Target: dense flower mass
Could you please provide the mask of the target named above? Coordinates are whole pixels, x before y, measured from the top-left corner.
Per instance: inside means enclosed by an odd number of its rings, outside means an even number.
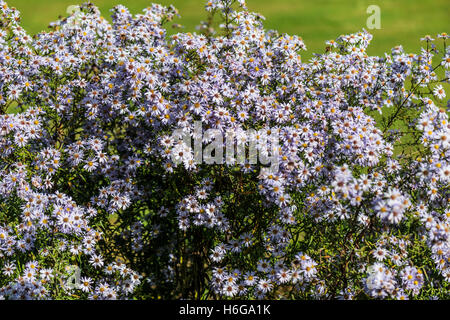
[[[114,7],[110,24],[92,4],[83,4],[75,14],[51,24],[51,30],[32,37],[20,26],[19,12],[0,0],[0,297],[6,299],[176,299],[180,298],[335,299],[432,299],[449,297],[450,261],[450,134],[445,87],[449,83],[450,52],[447,34],[423,38],[425,46],[418,54],[407,54],[400,45],[382,57],[370,56],[365,52],[373,36],[364,31],[328,40],[326,51],[305,62],[300,54],[306,47],[301,38],[263,29],[263,16],[247,11],[243,0],[211,0],[205,4],[211,18],[199,26],[199,33],[168,33],[164,25],[178,15],[177,9],[154,4],[134,17],[124,6]],[[182,132],[203,148],[215,139],[196,130],[195,121],[201,121],[203,128],[235,133],[225,141],[247,150],[252,141],[266,141],[275,132],[280,137],[278,145],[267,150],[279,165],[275,172],[265,164],[238,160],[232,154],[225,163],[208,164],[196,161],[196,148],[173,133]],[[211,22],[217,16],[223,23],[215,31]]]

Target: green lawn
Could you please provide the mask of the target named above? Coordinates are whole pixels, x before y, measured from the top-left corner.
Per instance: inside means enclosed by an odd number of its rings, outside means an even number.
[[[407,52],[420,52],[420,46],[424,44],[419,39],[427,34],[434,36],[438,33],[445,32],[450,33],[450,4],[448,0],[297,0],[247,0],[247,4],[250,10],[263,14],[266,18],[265,25],[267,29],[277,29],[278,31],[301,36],[307,45],[308,51],[302,55],[305,60],[311,57],[314,52],[323,52],[325,40],[334,39],[339,35],[356,32],[366,27],[366,21],[369,16],[366,12],[368,5],[378,5],[381,10],[381,30],[368,30],[375,36],[369,48],[368,53],[374,55],[381,55],[385,52],[389,52],[392,47],[401,44]],[[184,31],[195,31],[195,26],[206,17],[205,0],[91,0],[94,4],[98,6],[105,17],[109,18],[110,14],[109,9],[118,4],[122,4],[128,7],[132,13],[138,13],[153,2],[165,5],[172,4],[180,10],[181,18],[174,21],[185,26]],[[32,34],[46,29],[49,22],[56,20],[59,15],[66,15],[67,6],[84,2],[83,0],[43,0],[39,1],[23,0],[6,0],[9,5],[18,8],[22,15],[22,25]],[[443,84],[449,94],[450,85]]]
[[[439,32],[450,32],[450,5],[449,0],[301,0],[247,0],[247,4],[250,10],[263,14],[266,18],[265,28],[302,36],[308,48],[308,52],[304,57],[311,57],[313,52],[322,52],[324,48],[324,41],[335,38],[341,34],[356,32],[366,27],[366,21],[369,16],[366,12],[367,7],[374,4],[379,6],[381,10],[381,30],[368,30],[375,36],[368,53],[379,55],[397,45],[402,44],[406,50],[418,52],[421,44],[419,39],[426,34],[434,35]],[[40,1],[20,0],[7,0],[8,4],[21,10],[23,26],[33,34],[45,29],[49,22],[56,20],[59,15],[64,15],[69,5],[82,3],[82,0],[44,0]],[[195,27],[199,21],[205,18],[204,4],[206,0],[155,0],[154,2],[165,5],[172,4],[179,9],[181,16],[176,22],[185,26],[187,31],[195,31]],[[110,17],[109,9],[118,4],[122,4],[128,7],[134,13],[138,13],[152,2],[148,0],[92,0],[98,6],[105,17]]]

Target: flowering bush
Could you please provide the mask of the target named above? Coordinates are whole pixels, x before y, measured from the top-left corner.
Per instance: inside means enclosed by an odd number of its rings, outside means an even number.
[[[223,298],[348,299],[354,298],[417,299],[449,298],[450,267],[450,128],[443,84],[448,82],[450,51],[446,45],[448,34],[422,38],[426,46],[417,54],[406,54],[400,45],[382,58],[365,54],[372,36],[364,31],[328,41],[326,51],[303,63],[300,52],[307,49],[301,38],[264,30],[261,15],[247,11],[243,0],[211,0],[205,5],[210,17],[199,27],[199,32],[168,35],[163,26],[178,14],[175,8],[155,4],[134,17],[123,5],[113,8],[112,24],[100,16],[98,9],[90,3],[82,5],[79,11],[50,25],[51,30],[30,37],[20,26],[19,12],[0,0],[0,268],[0,297],[7,299],[133,299]],[[277,164],[276,171],[266,163],[244,160],[227,154],[227,161],[197,162],[199,152],[215,142],[214,157],[229,143],[250,153],[250,143],[257,141]],[[232,132],[225,142],[202,132],[209,129],[219,133]],[[223,22],[215,31],[212,21],[215,15]],[[279,143],[267,143],[275,132]]]

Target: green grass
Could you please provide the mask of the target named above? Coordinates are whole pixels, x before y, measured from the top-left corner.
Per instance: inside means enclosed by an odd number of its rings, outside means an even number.
[[[420,48],[424,43],[420,42],[420,38],[427,34],[434,36],[438,33],[445,32],[450,33],[450,8],[448,0],[300,0],[247,0],[248,8],[252,11],[258,12],[266,17],[265,25],[266,29],[275,29],[282,33],[297,34],[303,38],[308,49],[306,53],[301,54],[305,60],[311,58],[314,52],[320,53],[324,51],[326,40],[333,39],[340,35],[359,31],[366,27],[366,21],[369,16],[366,10],[369,5],[378,5],[381,10],[381,30],[367,30],[375,36],[367,52],[372,55],[382,55],[393,47],[401,44],[407,52],[420,52]],[[153,2],[165,5],[173,4],[179,10],[181,17],[173,22],[186,26],[182,31],[195,31],[195,27],[202,20],[206,20],[206,12],[204,8],[205,0],[91,0],[94,4],[98,6],[104,17],[109,18],[111,8],[118,4],[122,4],[129,8],[132,13],[139,13]],[[9,5],[21,10],[22,26],[32,34],[45,30],[50,22],[55,20],[61,15],[66,15],[67,7],[74,4],[82,4],[84,0],[44,0],[40,1],[20,0],[6,0]],[[448,84],[444,84],[446,91],[450,92]]]
[[[267,29],[276,29],[283,33],[296,34],[303,38],[308,48],[305,58],[311,57],[313,52],[323,52],[325,40],[334,39],[339,35],[358,31],[366,27],[366,21],[369,16],[366,12],[368,5],[378,5],[381,10],[381,30],[368,30],[375,36],[367,53],[379,55],[389,51],[393,47],[401,43],[408,52],[418,52],[421,45],[419,39],[426,34],[435,35],[441,32],[449,32],[450,8],[448,0],[297,0],[247,0],[248,9],[263,14],[266,18],[265,25]],[[153,2],[165,5],[172,4],[178,8],[182,17],[174,21],[185,26],[185,31],[195,31],[195,27],[200,20],[204,20],[206,16],[204,9],[205,0],[92,0],[98,6],[105,17],[110,17],[109,9],[118,4],[122,4],[128,7],[132,13],[138,13]],[[40,1],[20,0],[7,0],[8,5],[15,7],[21,11],[23,26],[32,34],[46,29],[49,22],[56,20],[59,15],[64,15],[68,6],[82,3],[82,0],[44,0]]]

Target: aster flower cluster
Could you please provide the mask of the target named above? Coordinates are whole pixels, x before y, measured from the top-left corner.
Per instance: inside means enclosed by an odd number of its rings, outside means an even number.
[[[426,45],[419,54],[408,54],[400,45],[382,57],[370,56],[365,52],[373,37],[366,30],[327,41],[327,50],[305,62],[300,54],[307,48],[301,37],[264,30],[262,15],[248,11],[243,0],[208,0],[205,11],[222,19],[217,31],[206,22],[199,29],[204,33],[168,33],[164,25],[178,15],[177,9],[154,4],[133,16],[125,6],[112,8],[112,24],[102,17],[95,6],[87,2],[74,14],[51,24],[51,30],[30,37],[20,25],[20,13],[0,0],[0,269],[0,297],[7,299],[79,298],[83,299],[230,298],[251,298],[354,299],[358,298],[407,299],[448,298],[450,271],[449,225],[450,127],[445,102],[450,50],[446,45],[448,34],[424,38]],[[278,165],[275,171],[268,164],[243,160],[227,154],[224,163],[197,162],[199,154],[218,138],[202,132],[210,129],[226,138],[218,145],[224,149],[231,144],[249,153],[253,141]],[[279,143],[266,145],[276,133]]]

